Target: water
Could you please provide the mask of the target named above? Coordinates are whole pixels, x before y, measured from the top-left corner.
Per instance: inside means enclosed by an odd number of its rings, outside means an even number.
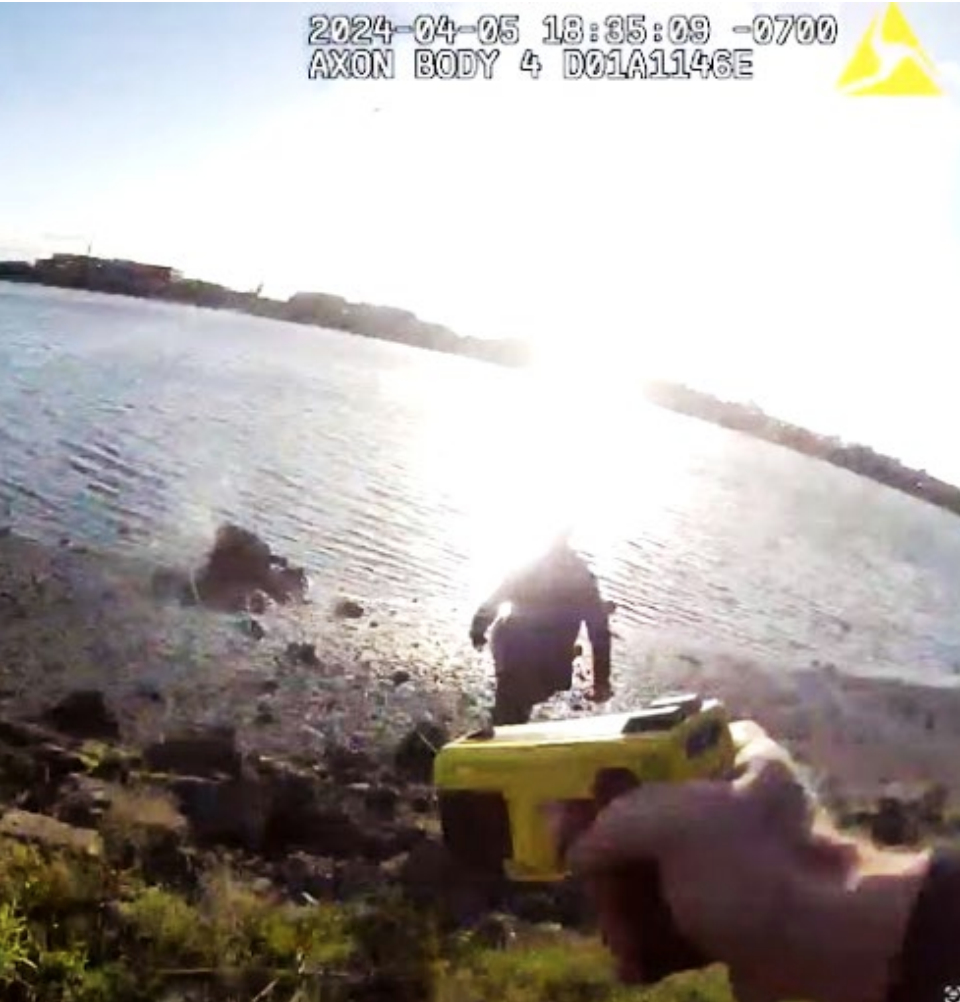
[[[620,604],[617,657],[624,671],[659,644],[748,655],[780,668],[806,666],[815,658],[847,671],[955,685],[960,656],[960,525],[955,517],[849,474],[784,450],[647,406],[637,399],[630,373],[599,385],[577,385],[341,334],[231,314],[29,287],[0,285],[0,497],[18,528],[44,540],[70,537],[157,560],[196,560],[226,517],[257,529],[278,549],[309,566],[320,594],[346,591],[382,605],[419,598],[417,630],[461,646],[473,605],[513,556],[565,519],[574,518],[608,591]]]

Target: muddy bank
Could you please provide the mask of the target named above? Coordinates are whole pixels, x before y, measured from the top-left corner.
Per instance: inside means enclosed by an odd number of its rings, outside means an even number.
[[[947,788],[955,802],[960,793],[960,689],[946,689],[844,675],[835,666],[815,664],[804,670],[776,675],[750,662],[698,656],[683,656],[685,681],[691,687],[723,698],[738,715],[756,719],[812,767],[825,794],[852,800],[869,800],[895,784],[910,786],[937,783]]]
[[[419,719],[435,720],[451,727],[472,713],[471,701],[459,691],[450,692],[428,666],[438,659],[418,661],[416,631],[401,620],[415,621],[418,607],[386,609],[365,597],[361,606],[352,596],[316,595],[284,606],[271,601],[258,616],[235,608],[230,613],[182,603],[178,595],[157,593],[156,566],[68,545],[50,548],[7,533],[0,543],[0,707],[17,712],[34,712],[76,689],[101,690],[119,717],[124,740],[153,741],[177,725],[232,726],[242,746],[274,754],[312,755],[329,742],[365,744],[394,741]]]
[[[376,596],[306,595],[288,605],[269,603],[253,615],[234,600],[231,612],[217,612],[157,595],[154,566],[65,546],[48,548],[9,534],[0,539],[0,706],[3,712],[36,712],[76,689],[99,689],[118,716],[123,741],[153,742],[181,726],[230,726],[241,748],[266,754],[315,758],[330,744],[355,748],[389,748],[419,720],[435,721],[453,733],[482,723],[489,701],[488,669],[465,648],[444,660],[443,652],[429,650],[429,636],[410,642],[419,611],[413,599],[407,607],[379,605]],[[849,677],[828,665],[775,674],[759,665],[727,656],[658,651],[650,685],[657,689],[696,689],[725,699],[735,714],[755,717],[811,764],[832,796],[873,799],[890,783],[941,783],[956,797],[960,790],[960,691]],[[570,712],[571,702],[556,699],[537,712],[546,715]],[[614,680],[637,667],[615,663]]]

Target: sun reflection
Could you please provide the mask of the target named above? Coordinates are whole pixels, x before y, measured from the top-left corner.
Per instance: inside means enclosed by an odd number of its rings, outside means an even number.
[[[543,354],[529,371],[509,375],[485,368],[470,379],[428,388],[437,409],[428,421],[418,450],[433,488],[442,492],[455,514],[444,529],[453,547],[468,557],[470,600],[483,598],[509,569],[540,553],[561,526],[574,526],[573,542],[591,557],[599,574],[609,575],[628,540],[648,534],[662,536],[672,512],[691,503],[690,448],[687,426],[649,405],[640,394],[643,374],[624,356],[604,353],[604,361],[586,360],[581,352],[552,352]]]

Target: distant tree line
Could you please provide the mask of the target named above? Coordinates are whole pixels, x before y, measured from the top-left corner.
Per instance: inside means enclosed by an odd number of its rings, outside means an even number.
[[[530,363],[529,347],[520,339],[484,339],[458,335],[448,327],[424,321],[407,310],[354,302],[326,293],[300,292],[283,301],[260,296],[260,291],[243,292],[215,283],[184,277],[174,268],[86,256],[61,254],[33,263],[22,261],[0,261],[0,280],[33,283],[148,298],[215,309],[228,309],[280,320],[332,329],[435,351],[461,355],[516,368]],[[802,454],[825,461],[954,512],[960,514],[960,490],[920,470],[913,469],[864,445],[847,443],[774,418],[755,405],[730,402],[677,383],[659,381],[645,384],[643,390],[648,399],[662,407],[784,446]]]

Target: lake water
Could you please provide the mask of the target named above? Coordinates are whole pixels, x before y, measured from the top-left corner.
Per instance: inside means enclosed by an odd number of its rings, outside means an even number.
[[[275,547],[310,568],[319,594],[345,591],[382,606],[417,603],[417,629],[462,646],[473,604],[509,563],[560,522],[573,518],[609,594],[619,602],[617,663],[626,674],[657,646],[739,654],[785,669],[829,660],[845,671],[956,685],[960,654],[960,520],[848,473],[766,444],[650,407],[637,399],[634,374],[618,372],[576,386],[555,374],[529,374],[308,327],[134,300],[0,284],[0,501],[19,530],[52,541],[64,536],[163,561],[198,560],[219,521],[230,518],[257,530]]]

